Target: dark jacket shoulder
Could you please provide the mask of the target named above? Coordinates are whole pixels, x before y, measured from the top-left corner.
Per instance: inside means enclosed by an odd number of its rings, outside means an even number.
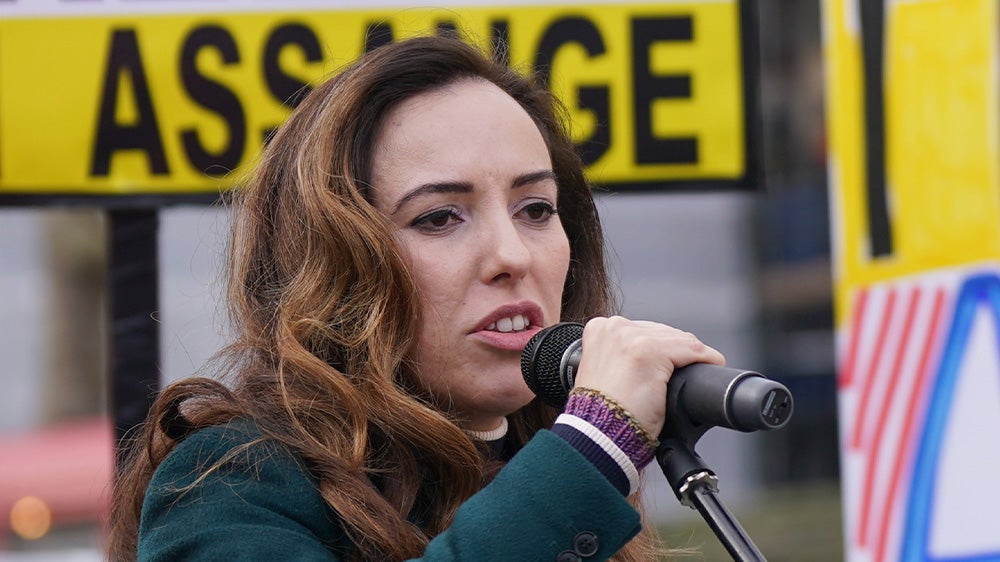
[[[272,552],[278,560],[293,554],[295,559],[326,560],[347,541],[336,518],[319,493],[314,480],[297,457],[286,446],[268,438],[251,422],[238,420],[230,423],[198,430],[181,441],[157,469],[147,489],[142,508],[139,543],[139,559],[164,560],[193,556],[208,560],[214,557],[239,558],[251,553],[255,559]]]

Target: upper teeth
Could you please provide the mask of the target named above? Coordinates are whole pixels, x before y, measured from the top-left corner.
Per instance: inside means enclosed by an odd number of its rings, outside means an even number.
[[[501,332],[522,331],[530,325],[529,321],[525,316],[518,314],[512,317],[502,318],[487,326],[487,330],[496,330]]]

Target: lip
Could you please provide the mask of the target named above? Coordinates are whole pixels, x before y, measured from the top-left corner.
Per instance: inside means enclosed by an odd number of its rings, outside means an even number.
[[[524,301],[519,303],[510,304],[499,307],[483,317],[469,334],[473,338],[488,345],[502,350],[521,351],[532,337],[543,328],[544,318],[541,308],[532,301]],[[503,318],[511,317],[520,314],[527,318],[530,324],[528,329],[517,332],[502,332],[486,329],[489,325]]]

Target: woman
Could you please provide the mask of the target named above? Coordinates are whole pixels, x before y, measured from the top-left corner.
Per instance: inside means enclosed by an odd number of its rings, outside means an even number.
[[[207,379],[184,380],[163,391],[115,488],[111,555],[140,559],[479,560],[649,560],[657,551],[652,529],[639,530],[637,474],[650,460],[664,416],[666,383],[674,367],[698,361],[722,363],[721,355],[689,334],[655,323],[612,318],[599,221],[581,167],[548,94],[455,39],[416,38],[377,49],[310,93],[269,143],[254,179],[238,194],[229,273],[229,297],[238,339],[228,351],[231,388]],[[577,385],[563,415],[534,400],[519,372],[520,350],[538,329],[562,320],[587,321]]]

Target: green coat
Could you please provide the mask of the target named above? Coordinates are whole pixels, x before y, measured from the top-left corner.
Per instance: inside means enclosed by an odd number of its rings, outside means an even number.
[[[201,430],[183,440],[157,469],[147,491],[142,508],[138,552],[140,561],[211,560],[256,560],[335,561],[344,559],[351,547],[333,511],[322,500],[311,477],[288,451],[269,442],[259,443],[232,456],[220,471],[214,472],[187,493],[180,493],[210,466],[257,435],[230,425]],[[595,561],[608,559],[640,530],[639,514],[591,463],[561,438],[543,429],[499,473],[495,480],[461,506],[451,526],[429,543],[421,561],[543,561],[570,560]]]

